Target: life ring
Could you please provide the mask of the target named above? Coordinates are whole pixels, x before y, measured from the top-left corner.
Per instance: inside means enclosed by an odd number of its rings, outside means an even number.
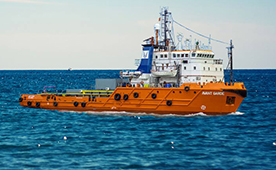
[[[31,100],[30,102],[29,100],[27,103],[28,106],[31,106],[32,104]]]
[[[125,101],[128,100],[128,95],[126,94],[124,94],[123,98]]]
[[[154,99],[158,96],[154,93],[151,94],[152,99]]]
[[[139,95],[136,91],[133,95],[134,98],[138,98],[139,96]]]
[[[169,100],[165,103],[169,106],[173,105],[172,104],[172,101],[170,100]]]
[[[57,102],[53,102],[53,106],[56,106],[54,107],[58,106],[58,103]]]
[[[79,103],[76,101],[74,103],[75,108],[76,107],[77,107]]]
[[[20,97],[19,100],[19,102],[22,102],[23,100],[24,99]]]
[[[83,101],[81,104],[82,107],[85,107],[86,105],[85,101],[84,103]]]
[[[116,95],[115,93],[114,99],[118,101],[119,99],[120,101],[121,96],[118,92]]]
[[[40,102],[36,102],[36,107],[40,107]]]
[[[190,89],[189,86],[185,86],[184,90],[187,91],[191,90]]]

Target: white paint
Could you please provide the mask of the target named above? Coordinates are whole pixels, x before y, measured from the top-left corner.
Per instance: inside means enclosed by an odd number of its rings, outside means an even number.
[[[148,59],[149,53],[149,51],[143,51],[142,54],[141,58],[144,59]]]

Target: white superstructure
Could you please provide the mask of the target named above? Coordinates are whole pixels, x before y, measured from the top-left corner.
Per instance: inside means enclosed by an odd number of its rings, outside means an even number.
[[[222,59],[215,59],[215,55],[211,49],[210,40],[208,47],[195,40],[195,45],[192,44],[192,39],[190,38],[185,40],[185,45],[181,44],[183,43],[179,41],[175,47],[172,36],[173,34],[171,20],[171,13],[168,12],[166,8],[162,8],[160,15],[159,23],[154,25],[155,36],[145,40],[147,42],[143,46],[143,50],[141,60],[136,60],[139,64],[138,69],[134,72],[123,72],[121,76],[124,77],[129,77],[132,86],[136,86],[138,85],[155,87],[160,86],[164,86],[164,84],[169,84],[169,86],[177,87],[184,83],[201,83],[220,82],[224,82],[224,76],[223,63]],[[183,36],[178,34],[178,40],[182,40]]]

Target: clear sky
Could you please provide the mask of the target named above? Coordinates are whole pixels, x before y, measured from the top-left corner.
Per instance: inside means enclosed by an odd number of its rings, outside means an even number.
[[[275,41],[276,37],[276,0],[180,0],[63,0],[0,0],[0,69],[34,69],[81,68],[95,69],[104,68],[135,68],[134,59],[141,57],[141,44],[144,39],[154,36],[153,28],[159,17],[160,6],[168,6],[175,20],[190,28],[207,36],[211,34],[213,38],[228,42],[232,39],[235,47],[234,52],[234,67],[246,69],[256,68],[271,69],[276,69]],[[213,50],[218,58],[223,58],[226,66],[227,54],[225,45],[212,42]],[[195,35],[174,25],[176,34],[182,32],[186,38],[191,35],[198,39]],[[202,38],[202,42],[209,42]]]

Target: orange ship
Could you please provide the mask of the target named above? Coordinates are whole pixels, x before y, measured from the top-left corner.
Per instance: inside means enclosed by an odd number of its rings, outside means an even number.
[[[193,47],[191,40],[184,46],[180,44],[180,38],[177,46],[174,46],[174,41],[172,37],[171,24],[170,19],[172,19],[171,14],[166,8],[162,8],[160,15],[159,22],[155,26],[155,36],[147,39],[143,45],[142,59],[136,61],[139,66],[136,71],[132,72],[128,71],[120,73],[122,79],[114,80],[106,80],[100,79],[96,80],[96,90],[68,90],[62,93],[57,91],[49,93],[45,90],[40,94],[23,94],[19,99],[20,105],[26,107],[48,109],[54,110],[77,111],[85,112],[88,111],[98,112],[111,111],[139,113],[171,114],[184,115],[192,114],[201,112],[207,115],[223,115],[236,112],[243,100],[247,95],[247,91],[243,83],[233,83],[233,77],[232,50],[233,46],[231,40],[228,53],[229,55],[229,64],[231,68],[231,76],[230,83],[225,83],[223,70],[222,59],[214,59],[214,54],[209,46],[202,45],[197,41]]]

